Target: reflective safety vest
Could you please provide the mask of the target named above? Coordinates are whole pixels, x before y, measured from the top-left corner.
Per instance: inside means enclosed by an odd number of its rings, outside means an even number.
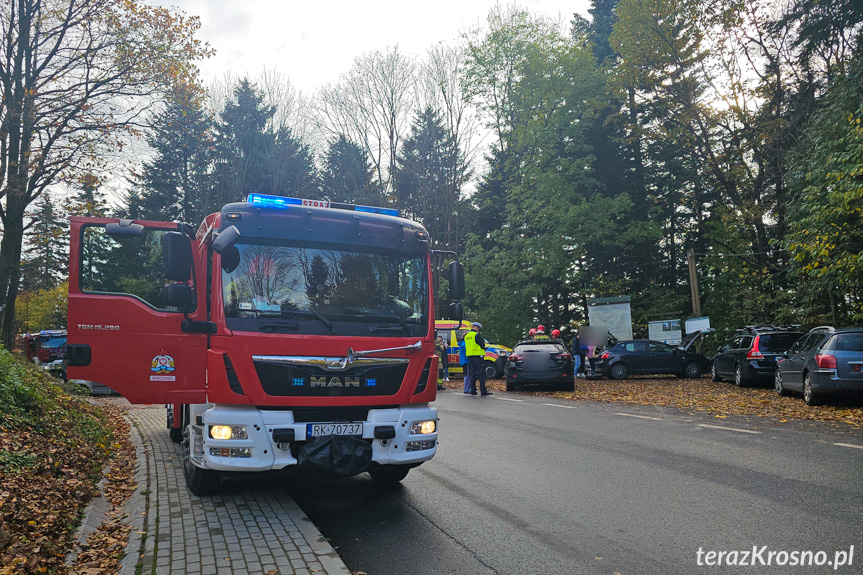
[[[465,334],[464,339],[466,356],[470,357],[473,356],[485,356],[485,351],[475,340],[478,332],[472,330]]]

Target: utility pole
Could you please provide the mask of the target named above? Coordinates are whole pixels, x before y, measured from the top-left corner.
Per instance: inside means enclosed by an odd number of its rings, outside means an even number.
[[[700,317],[702,316],[699,292],[694,248],[690,248],[687,252],[687,258],[689,270],[690,287],[691,291],[692,307],[694,317]]]

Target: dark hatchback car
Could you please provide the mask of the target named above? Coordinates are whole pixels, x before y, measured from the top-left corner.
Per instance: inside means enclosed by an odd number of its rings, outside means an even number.
[[[770,326],[750,326],[739,330],[719,348],[711,363],[711,375],[714,382],[730,379],[740,388],[757,381],[765,382],[773,380],[777,361],[803,334],[794,327]]]
[[[806,405],[816,405],[830,393],[863,393],[863,328],[851,328],[837,329],[830,327],[820,327],[812,330],[798,340],[778,361],[774,381],[775,389],[779,395],[787,395],[789,391],[801,392]]]
[[[632,374],[673,374],[680,377],[697,378],[708,369],[709,361],[702,355],[689,350],[701,334],[697,332],[690,336],[681,345],[676,347],[662,342],[650,340],[630,340],[618,342],[601,354],[596,366],[597,371],[613,379],[621,380]]]
[[[534,386],[547,385],[563,391],[574,391],[574,363],[571,355],[562,341],[552,339],[550,340],[528,340],[520,342],[515,346],[512,353],[508,358],[505,371],[506,379],[506,390],[510,391],[528,386]]]

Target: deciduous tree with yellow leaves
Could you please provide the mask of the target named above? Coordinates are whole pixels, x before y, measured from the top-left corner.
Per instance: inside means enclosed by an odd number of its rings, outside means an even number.
[[[149,113],[173,86],[197,82],[195,62],[209,55],[209,47],[195,39],[199,19],[178,12],[129,0],[12,0],[0,5],[0,91],[0,193],[3,236],[0,246],[0,300],[6,307],[0,338],[9,347],[14,335],[14,310],[19,281],[25,211],[49,185],[72,181],[102,165],[106,158],[123,147],[124,138],[146,124]]]

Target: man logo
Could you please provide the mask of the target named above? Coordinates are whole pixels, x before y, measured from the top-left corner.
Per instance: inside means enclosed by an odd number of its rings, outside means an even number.
[[[327,376],[317,377],[312,376],[310,379],[310,387],[341,387],[345,388],[350,387],[360,388],[360,381],[359,377],[345,377],[341,378],[336,376],[332,377],[327,380]]]

